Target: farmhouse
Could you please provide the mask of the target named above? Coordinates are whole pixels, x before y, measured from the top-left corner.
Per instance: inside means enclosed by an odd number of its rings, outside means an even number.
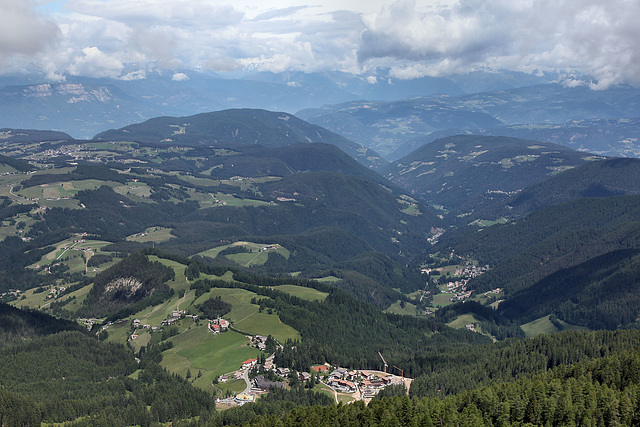
[[[242,362],[242,369],[254,367],[257,362],[257,359],[253,358],[255,359],[249,359]]]
[[[227,331],[231,323],[224,319],[219,318],[210,322],[209,326],[209,330],[215,333],[223,332]]]

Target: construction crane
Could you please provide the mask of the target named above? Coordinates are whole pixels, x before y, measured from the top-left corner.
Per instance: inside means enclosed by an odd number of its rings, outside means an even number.
[[[403,377],[403,370],[398,367],[394,365],[393,366],[393,367],[399,370],[401,374],[401,377]]]
[[[378,353],[384,364],[384,373],[388,373],[387,372],[388,365],[386,361],[380,352],[379,350]]]

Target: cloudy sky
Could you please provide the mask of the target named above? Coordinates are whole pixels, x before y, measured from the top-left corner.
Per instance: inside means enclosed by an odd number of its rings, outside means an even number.
[[[0,75],[21,72],[39,72],[51,79],[61,80],[70,75],[128,79],[143,78],[153,70],[209,70],[219,72],[236,72],[246,70],[284,71],[288,70],[309,71],[337,70],[365,74],[389,68],[392,77],[406,79],[424,76],[441,76],[478,70],[516,70],[530,73],[555,72],[567,77],[590,75],[592,86],[600,88],[619,83],[640,84],[640,24],[640,1],[635,0],[316,0],[285,1],[281,0],[0,0]]]

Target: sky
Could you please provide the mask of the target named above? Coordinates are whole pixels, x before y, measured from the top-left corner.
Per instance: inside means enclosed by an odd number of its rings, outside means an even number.
[[[409,79],[427,76],[440,77],[477,71],[513,70],[534,74],[555,73],[568,85],[586,84],[599,90],[616,84],[640,85],[640,24],[640,0],[340,0],[299,0],[295,2],[279,0],[0,0],[0,74],[38,73],[52,81],[62,81],[68,76],[106,77],[129,80],[143,78],[155,71],[172,72],[175,80],[187,78],[186,71],[211,71],[221,73],[235,73],[251,71],[342,71],[371,77],[383,71],[393,78]]]

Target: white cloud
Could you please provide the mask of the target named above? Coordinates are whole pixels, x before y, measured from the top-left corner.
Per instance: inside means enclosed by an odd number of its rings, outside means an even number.
[[[189,77],[184,73],[174,73],[172,77],[172,81],[184,81],[189,80]]]
[[[35,13],[36,0],[0,0],[0,65],[6,70],[36,64],[46,75],[60,79],[67,73],[138,78],[155,69],[205,69],[228,72],[241,68],[269,71],[299,70],[304,71],[337,70],[359,72],[365,75],[377,67],[391,69],[390,77],[404,79],[426,76],[443,76],[481,69],[507,69],[527,72],[556,71],[567,74],[592,75],[594,80],[581,82],[597,89],[621,82],[640,83],[640,26],[636,21],[640,13],[640,2],[635,0],[435,0],[325,0],[316,3],[300,2],[293,6],[289,0],[72,0],[54,2],[56,7],[38,9],[42,16]]]
[[[52,21],[39,16],[34,10],[35,3],[31,0],[1,0],[0,5],[0,64],[15,55],[31,57],[44,50],[53,46],[60,36],[60,31],[57,25]]]
[[[119,77],[124,67],[123,63],[118,59],[104,53],[96,47],[87,47],[82,50],[82,55],[76,57],[73,63],[69,66],[68,70],[71,75],[77,75],[94,77],[99,78],[107,77],[111,78],[115,78]]]
[[[397,78],[413,78],[427,75],[438,76],[487,68],[499,69],[503,68],[528,72],[544,70],[568,70],[593,76],[596,80],[590,87],[601,88],[621,82],[640,83],[640,50],[637,46],[640,34],[637,18],[640,14],[640,2],[624,0],[610,0],[605,3],[597,0],[526,0],[517,2],[502,0],[462,0],[450,5],[433,6],[413,0],[401,0],[381,8],[380,12],[368,17],[358,51],[358,58],[362,67],[388,65]]]

